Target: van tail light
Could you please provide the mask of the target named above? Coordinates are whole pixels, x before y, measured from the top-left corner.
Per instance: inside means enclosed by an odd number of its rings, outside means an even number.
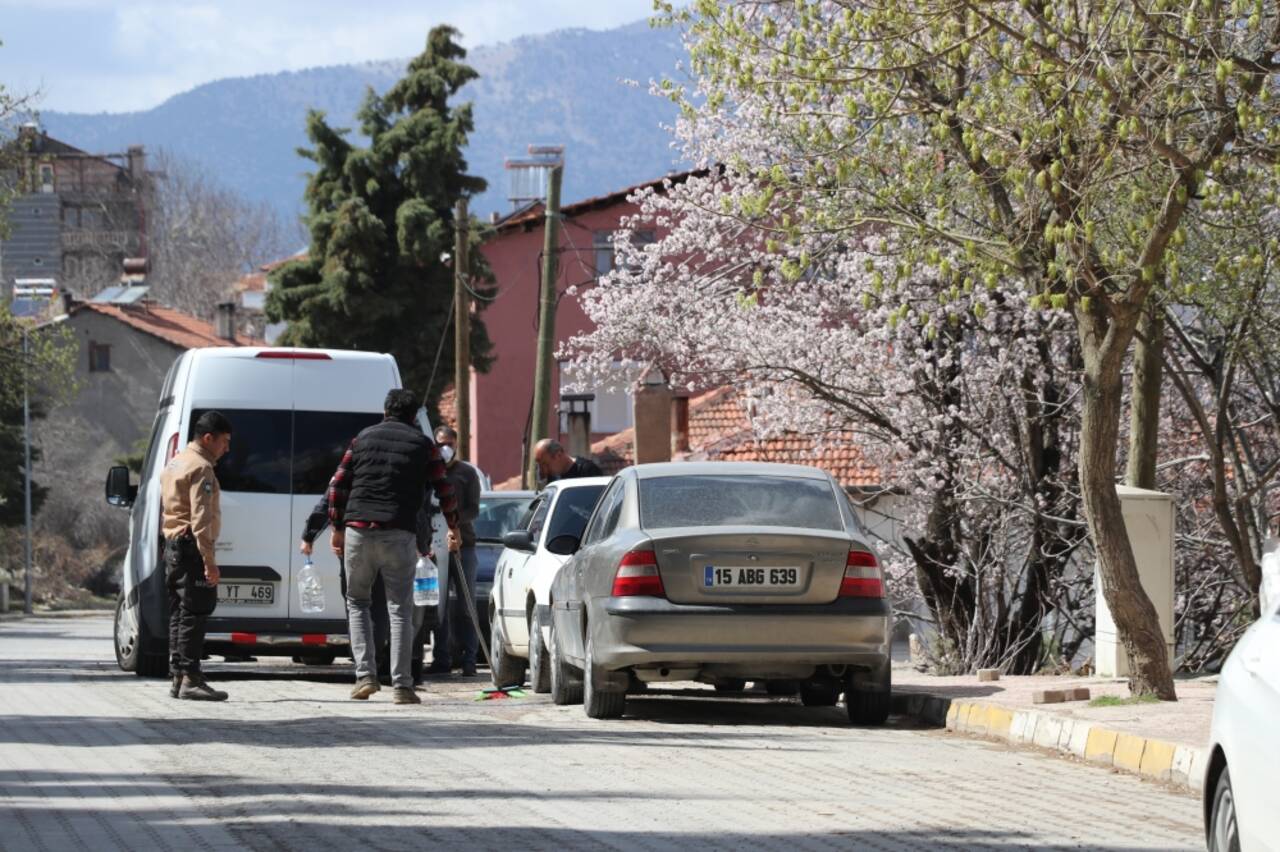
[[[624,554],[618,566],[612,588],[612,597],[640,596],[666,597],[659,571],[655,553],[649,549],[635,549]]]
[[[301,350],[275,349],[277,350],[265,350],[256,354],[255,358],[266,359],[320,360],[332,360],[331,356],[324,352]]]
[[[178,451],[179,433],[175,432],[172,435],[169,441],[166,457],[166,464],[176,456]]]
[[[855,548],[848,552],[845,569],[839,592],[839,597],[884,598],[884,587],[882,571],[874,554],[866,550]]]

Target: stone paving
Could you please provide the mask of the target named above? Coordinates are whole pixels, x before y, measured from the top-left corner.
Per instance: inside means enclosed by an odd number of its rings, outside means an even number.
[[[388,689],[364,703],[347,700],[350,678],[344,668],[308,669],[284,661],[208,666],[232,700],[212,706],[168,699],[166,684],[120,673],[112,660],[109,617],[0,621],[0,850],[123,849],[417,849],[442,847],[560,849],[750,848],[919,850],[998,849],[1200,849],[1203,845],[1197,800],[1149,782],[905,724],[862,730],[846,725],[841,708],[808,708],[770,697],[722,698],[707,690],[652,694],[629,702],[627,719],[590,721],[579,707],[555,707],[544,696],[476,703],[480,681],[432,684],[419,707],[392,706]]]

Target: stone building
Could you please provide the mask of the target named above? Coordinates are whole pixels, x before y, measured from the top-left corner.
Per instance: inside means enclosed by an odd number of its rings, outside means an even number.
[[[15,195],[7,211],[9,232],[0,242],[0,282],[7,301],[17,280],[52,280],[59,290],[87,298],[117,278],[125,258],[147,256],[147,216],[153,197],[143,146],[131,146],[123,153],[92,154],[50,137],[33,123],[24,125],[6,153],[9,167],[6,179]]]

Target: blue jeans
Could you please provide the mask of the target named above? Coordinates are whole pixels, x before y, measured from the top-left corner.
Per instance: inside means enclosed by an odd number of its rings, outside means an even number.
[[[463,546],[457,555],[451,555],[451,563],[447,581],[448,588],[441,586],[441,604],[439,625],[433,645],[433,664],[437,667],[451,666],[452,639],[456,637],[464,658],[460,662],[463,667],[475,667],[478,645],[478,637],[460,588],[457,590],[459,618],[455,619],[451,617],[448,594],[450,588],[455,588],[460,581],[460,575],[464,576],[473,602],[475,601],[478,560],[475,546]]]
[[[413,583],[416,559],[416,542],[413,532],[399,530],[347,528],[345,532],[345,565],[347,572],[347,596],[350,638],[357,678],[377,677],[375,632],[371,612],[373,583],[380,574],[384,582],[390,625],[390,661],[393,686],[412,689],[411,655],[414,630],[413,619]]]

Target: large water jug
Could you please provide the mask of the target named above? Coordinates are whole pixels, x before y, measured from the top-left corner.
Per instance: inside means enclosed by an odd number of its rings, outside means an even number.
[[[306,614],[315,614],[322,613],[325,609],[324,592],[319,573],[315,567],[312,559],[308,555],[298,576],[299,595],[302,612]]]

